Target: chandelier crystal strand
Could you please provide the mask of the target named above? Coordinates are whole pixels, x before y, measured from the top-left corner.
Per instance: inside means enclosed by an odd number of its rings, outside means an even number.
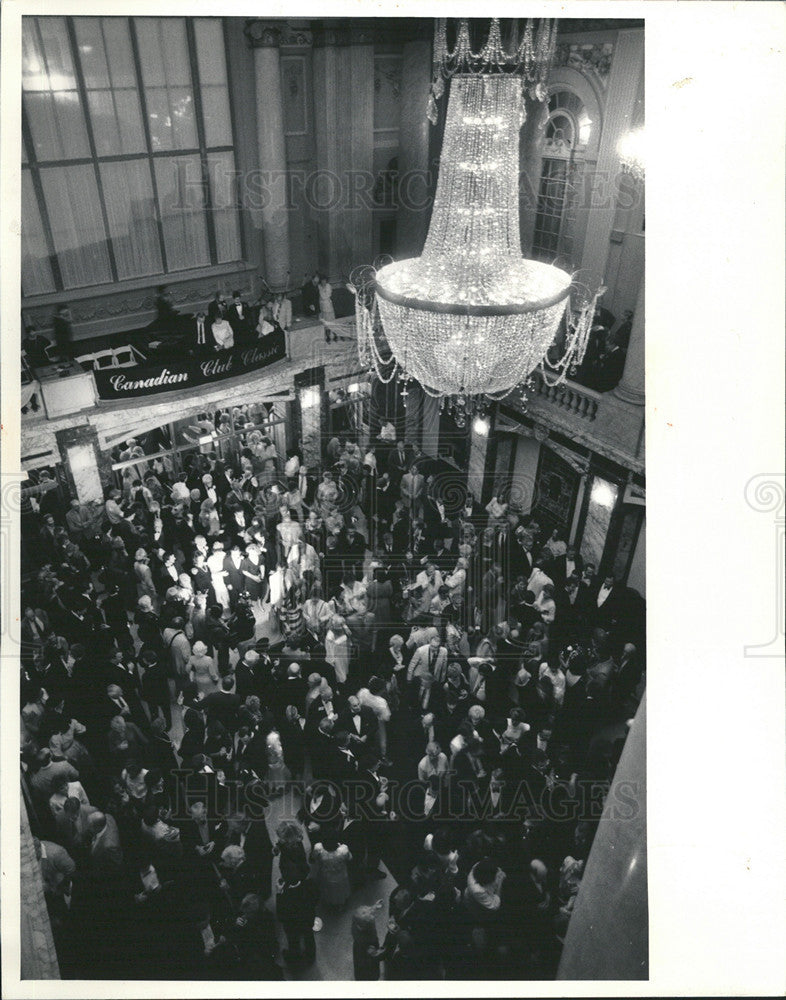
[[[391,350],[408,373],[433,391],[460,395],[502,391],[511,388],[532,371],[551,342],[564,310],[571,279],[564,271],[521,258],[518,204],[518,117],[522,82],[516,75],[501,75],[455,76],[452,82],[436,195],[424,251],[420,259],[391,263],[377,273],[377,294],[380,318]]]
[[[532,18],[527,20],[521,41],[509,53],[504,47],[498,18],[492,18],[488,37],[477,53],[472,50],[469,23],[467,19],[460,19],[454,49],[450,51],[447,41],[447,19],[437,18],[433,49],[433,69],[426,116],[435,125],[439,114],[438,103],[444,92],[444,81],[457,74],[474,75],[508,70],[518,72],[527,82],[532,98],[543,100],[547,94],[545,83],[553,57],[556,40],[556,19],[541,19],[536,32]],[[515,38],[519,34],[516,21]],[[522,113],[521,124],[526,116]]]

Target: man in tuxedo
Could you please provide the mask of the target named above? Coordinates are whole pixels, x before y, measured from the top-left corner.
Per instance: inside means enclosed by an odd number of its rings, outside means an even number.
[[[523,576],[525,580],[529,580],[534,567],[532,552],[532,537],[524,527],[519,527],[515,533],[515,540],[509,549],[510,570],[513,577]]]
[[[428,694],[433,683],[444,683],[447,670],[447,648],[442,646],[438,635],[431,637],[428,643],[417,648],[407,668],[407,682],[413,690],[413,694],[424,707],[428,702]]]
[[[188,809],[190,818],[183,821],[180,827],[184,854],[193,861],[208,864],[217,862],[225,845],[226,837],[226,824],[221,820],[209,818],[206,800],[201,799],[190,801]]]
[[[271,839],[263,815],[258,813],[251,818],[241,815],[231,817],[227,823],[226,844],[236,844],[243,848],[249,868],[254,874],[261,898],[265,899],[269,897],[271,890],[271,880],[273,856]],[[261,795],[261,786],[255,785],[254,800],[255,806],[267,804],[267,800]]]
[[[374,495],[376,502],[376,516],[378,525],[382,527],[387,527],[391,519],[394,507],[395,494],[389,473],[384,471],[379,477]]]
[[[423,504],[425,489],[425,480],[415,464],[412,464],[409,471],[402,476],[400,483],[400,494],[406,510],[415,518],[420,518],[423,513]]]
[[[92,834],[89,827],[89,820],[92,814],[99,811],[91,805],[84,805],[78,797],[73,796],[66,799],[63,805],[62,811],[55,815],[56,839],[67,849],[69,853],[78,863],[92,844]]]
[[[235,690],[242,703],[250,696],[255,695],[263,701],[263,694],[261,680],[257,673],[256,667],[259,662],[259,654],[253,649],[246,649],[242,657],[235,666]]]
[[[229,308],[227,318],[229,323],[232,328],[236,345],[240,344],[248,339],[253,329],[249,307],[242,299],[241,294],[237,289],[232,294],[232,303]]]
[[[345,731],[348,735],[350,749],[357,753],[368,747],[372,746],[378,730],[378,723],[376,715],[370,707],[361,705],[357,696],[353,695],[348,698],[347,706],[339,715],[337,722],[337,728],[341,731]]]
[[[238,710],[241,704],[241,698],[233,692],[234,684],[234,677],[230,675],[223,678],[221,689],[205,696],[200,703],[200,708],[210,718],[215,719],[223,725],[231,735],[238,730]]]
[[[456,556],[453,546],[456,538],[451,534],[445,534],[444,528],[435,541],[433,553],[429,558],[442,573],[446,577],[455,564]]]
[[[363,754],[358,761],[358,782],[367,786],[368,790],[357,799],[358,803],[363,802],[363,807],[353,825],[359,827],[357,838],[355,842],[356,849],[365,847],[365,871],[368,878],[375,879],[386,878],[386,872],[379,867],[381,858],[386,845],[387,822],[390,816],[390,801],[387,789],[387,780],[378,774],[380,763],[377,753],[372,749]]]
[[[616,623],[621,610],[622,588],[617,585],[613,575],[607,575],[593,593],[593,597],[589,607],[593,623],[599,627],[607,629]]]
[[[338,717],[334,704],[333,690],[325,684],[320,691],[320,695],[311,702],[306,713],[305,730],[307,736],[314,737],[322,721],[328,719],[334,724]]]
[[[447,514],[444,502],[439,496],[432,496],[427,494],[423,501],[423,517],[426,535],[432,546],[436,547],[439,542],[446,538],[452,538],[454,534],[454,528]]]
[[[357,744],[353,747],[350,733],[342,729],[337,729],[333,738],[333,753],[329,776],[339,787],[343,787],[344,783],[355,779],[358,774],[358,759],[356,754]]]
[[[114,716],[119,715],[141,728],[146,728],[149,724],[138,699],[129,693],[127,699],[122,688],[116,684],[111,683],[106,686],[106,696],[103,701],[101,713],[107,726]]]
[[[296,663],[289,663],[285,679],[273,687],[271,694],[271,708],[280,726],[285,718],[287,707],[291,705],[297,707],[298,713],[302,715],[304,708],[307,683],[303,677],[300,665]]]
[[[411,464],[411,456],[403,440],[397,440],[395,449],[390,452],[387,461],[387,470],[394,487],[399,486],[402,478],[409,468]]]
[[[255,777],[261,779],[265,777],[267,770],[267,752],[266,739],[261,729],[253,729],[248,726],[241,726],[238,732],[238,740],[235,761],[236,776],[245,781]]]
[[[52,632],[49,618],[45,611],[39,608],[25,607],[24,614],[21,624],[21,636],[24,644],[35,648],[42,648],[45,640]]]
[[[208,306],[207,315],[207,328],[208,332],[217,318],[225,318],[227,314],[227,304],[225,294],[217,292],[214,298]],[[208,345],[212,350],[212,343],[208,337]]]
[[[399,498],[394,501],[394,508],[391,520],[391,535],[395,553],[402,554],[408,549],[410,540],[411,530],[411,524],[409,514],[405,511],[403,503]]]
[[[339,534],[338,543],[338,551],[343,558],[345,571],[353,572],[358,578],[362,573],[362,569],[366,548],[366,538],[355,528],[354,524],[351,524]]]
[[[559,587],[564,586],[567,580],[574,574],[580,576],[583,569],[583,559],[576,551],[575,546],[568,546],[565,554],[557,557],[552,564],[552,573],[555,584]]]
[[[59,551],[56,536],[55,521],[52,514],[46,514],[43,519],[43,523],[39,532],[38,543],[38,555],[42,563],[51,563],[54,567],[59,561]]]
[[[566,643],[572,641],[578,641],[583,631],[582,624],[586,617],[579,601],[579,578],[574,574],[560,587],[555,590],[556,616],[549,629],[550,634],[549,643],[552,648],[559,649]]]
[[[310,277],[306,274],[304,283],[301,290],[302,303],[304,314],[310,318],[317,318],[319,314],[319,293],[318,289],[319,277],[316,273]]]
[[[393,536],[391,532],[385,532],[382,537],[376,551],[385,565],[388,566],[391,560],[394,560],[397,554],[397,551],[394,545]]]
[[[90,814],[88,821],[88,828],[91,834],[90,859],[91,866],[94,872],[104,877],[121,877],[124,871],[122,848],[117,824],[113,816],[97,811]]]
[[[187,329],[188,339],[191,346],[197,353],[207,352],[208,348],[212,346],[212,335],[207,317],[204,311],[199,311],[194,318],[188,321]]]

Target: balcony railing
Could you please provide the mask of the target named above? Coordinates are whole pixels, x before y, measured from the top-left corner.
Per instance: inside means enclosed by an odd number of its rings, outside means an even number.
[[[569,381],[553,386],[548,385],[540,374],[535,374],[534,379],[535,384],[532,396],[537,396],[583,419],[590,421],[595,420],[602,395],[592,390]]]

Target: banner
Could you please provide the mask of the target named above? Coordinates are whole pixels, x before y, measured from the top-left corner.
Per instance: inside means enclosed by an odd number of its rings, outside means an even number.
[[[93,372],[99,400],[114,401],[194,388],[264,368],[286,357],[286,339],[283,331],[278,330],[250,346],[217,352],[209,357],[188,357],[181,361],[175,360],[120,369],[116,368]]]

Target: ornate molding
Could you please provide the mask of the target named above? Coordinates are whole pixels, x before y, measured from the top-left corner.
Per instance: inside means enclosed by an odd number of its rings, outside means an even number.
[[[282,22],[276,22],[259,19],[248,19],[244,27],[244,33],[252,48],[278,48],[281,43],[282,31],[287,26]]]
[[[565,66],[576,70],[589,79],[598,82],[605,91],[608,81],[613,57],[614,47],[614,42],[604,42],[600,43],[562,43],[557,45],[554,56],[553,67]]]

